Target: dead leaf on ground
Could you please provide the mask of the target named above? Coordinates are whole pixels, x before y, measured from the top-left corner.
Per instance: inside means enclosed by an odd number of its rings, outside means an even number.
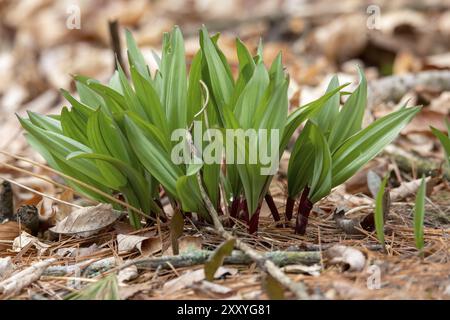
[[[95,253],[100,250],[99,246],[95,243],[88,247],[82,247],[78,248],[74,247],[65,248],[61,248],[56,251],[56,255],[63,257],[81,257],[93,255]]]
[[[36,237],[35,237],[24,231],[22,231],[21,235],[14,239],[12,249],[15,252],[19,252],[26,247],[31,246],[35,247],[38,251],[39,255],[40,255],[46,252],[51,245],[42,242]]]
[[[160,237],[156,237],[133,235],[129,235],[119,234],[117,235],[118,249],[119,253],[124,253],[132,251],[136,249],[144,256],[150,256],[162,250],[162,245]]]
[[[286,273],[299,274],[305,274],[313,276],[319,276],[321,271],[322,271],[322,267],[321,266],[317,264],[309,266],[299,264],[301,265],[288,265],[282,268],[282,271]]]
[[[20,227],[18,223],[14,221],[7,221],[5,222],[0,224],[0,251],[8,249],[10,249],[13,241],[15,238],[19,236],[20,232]]]
[[[121,284],[123,286],[127,282],[137,278],[138,276],[138,270],[135,264],[119,271],[117,278],[120,287]]]
[[[92,235],[105,228],[111,225],[121,217],[124,214],[120,211],[112,209],[112,204],[100,204],[96,206],[85,207],[74,211],[67,217],[61,221],[57,223],[54,227],[50,228],[50,231],[59,234],[71,235],[76,234],[82,237],[86,237]]]
[[[7,276],[12,272],[14,268],[14,263],[13,265],[11,257],[8,257],[4,258],[0,258],[0,280]]]
[[[204,281],[194,283],[190,286],[189,287],[191,288],[199,294],[205,295],[206,297],[213,298],[221,298],[221,299],[229,297],[234,293],[234,290],[228,287],[214,283],[209,281],[203,280]]]
[[[432,126],[442,131],[446,131],[447,129],[445,125],[445,118],[441,113],[426,109],[422,109],[413,119],[402,131],[402,134],[407,135],[411,133],[431,133],[430,126]]]
[[[196,250],[200,250],[202,249],[203,239],[201,236],[192,236],[188,235],[182,237],[178,239],[179,249],[180,254],[181,254],[188,251]]]
[[[204,269],[200,269],[193,271],[188,271],[177,278],[171,280],[165,283],[163,287],[163,290],[165,294],[169,295],[175,292],[191,285],[197,282],[199,282],[205,279],[205,274]],[[237,274],[238,270],[234,268],[221,267],[215,272],[214,277],[215,279],[220,278],[226,275],[233,275]]]
[[[357,249],[342,245],[335,245],[330,248],[323,253],[327,259],[327,263],[331,265],[336,265],[334,264],[342,265],[343,269],[347,271],[362,271],[365,266],[366,259],[363,253]]]

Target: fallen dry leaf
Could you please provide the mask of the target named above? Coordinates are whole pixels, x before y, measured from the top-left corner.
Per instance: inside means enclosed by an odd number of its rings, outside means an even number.
[[[178,240],[179,250],[180,254],[181,254],[188,251],[196,250],[200,250],[202,249],[203,239],[201,236],[192,236],[188,235],[186,236],[180,237]]]
[[[12,262],[12,261],[11,257],[7,257],[5,258],[0,258],[0,279],[2,279],[10,274],[13,269],[14,269],[14,265]]]
[[[150,256],[162,250],[162,245],[160,237],[153,237],[145,236],[131,235],[117,234],[118,249],[119,253],[124,253],[132,251],[136,249],[144,256]]]
[[[21,235],[14,239],[12,249],[15,252],[19,252],[24,248],[30,245],[35,247],[38,251],[39,255],[40,255],[46,252],[51,245],[41,242],[38,238],[31,235],[24,231],[22,231]]]
[[[100,204],[96,206],[86,207],[73,211],[69,216],[57,223],[54,227],[50,228],[50,231],[59,234],[71,235],[76,234],[82,237],[86,237],[96,233],[100,230],[111,225],[122,216],[123,212],[112,209],[112,204]]]
[[[197,282],[204,281],[205,277],[204,269],[199,269],[194,271],[188,271],[177,278],[171,280],[165,283],[163,287],[164,293],[168,295],[191,285]],[[217,269],[214,275],[214,279],[220,278],[226,275],[234,275],[238,273],[237,269],[225,267],[221,267]]]
[[[11,248],[12,243],[15,238],[19,236],[20,232],[20,227],[18,223],[14,221],[7,221],[5,222],[0,224],[0,251],[5,250]]]
[[[337,264],[342,265],[344,270],[351,271],[360,271],[364,269],[365,265],[366,259],[362,252],[354,248],[342,245],[335,245],[330,248],[324,252],[325,257],[328,259],[328,263],[332,265]]]
[[[126,268],[125,268],[119,271],[117,278],[119,285],[125,285],[125,281],[126,282],[130,281],[138,277],[138,270],[136,266],[134,265],[131,266]]]

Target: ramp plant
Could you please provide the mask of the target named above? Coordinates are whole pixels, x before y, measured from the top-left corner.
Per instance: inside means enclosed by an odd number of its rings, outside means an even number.
[[[392,142],[403,128],[414,116],[419,111],[421,107],[403,108],[376,120],[362,130],[362,123],[366,105],[367,89],[367,83],[364,75],[360,70],[360,84],[340,109],[339,93],[335,93],[317,115],[308,119],[303,130],[295,143],[288,167],[288,197],[286,207],[286,216],[290,220],[296,198],[301,194],[296,222],[296,233],[305,234],[309,214],[314,204],[330,193],[331,189],[343,183],[358,171],[365,164],[376,156],[387,145]],[[334,76],[328,87],[329,92],[338,86],[338,79]]]
[[[126,202],[144,215],[165,217],[161,204],[161,197],[167,196],[174,209],[185,213],[192,212],[208,223],[211,219],[202,198],[197,178],[200,174],[202,186],[219,212],[228,211],[231,217],[245,220],[251,233],[257,230],[260,208],[264,199],[271,200],[268,190],[279,161],[269,162],[259,154],[255,157],[254,146],[264,145],[269,147],[272,158],[280,159],[296,129],[306,122],[301,134],[295,143],[289,167],[289,192],[287,216],[292,215],[293,202],[302,191],[300,217],[307,217],[311,206],[330,192],[331,188],[345,181],[395,137],[401,129],[417,112],[418,108],[405,108],[380,119],[361,131],[365,104],[366,86],[364,76],[358,89],[352,93],[343,108],[338,110],[342,86],[334,77],[324,96],[288,114],[288,91],[289,79],[283,68],[281,54],[266,68],[261,43],[254,57],[240,39],[235,40],[239,64],[235,75],[218,44],[219,34],[210,36],[204,26],[199,33],[200,48],[187,69],[182,33],[176,26],[170,33],[163,35],[162,56],[157,58],[158,70],[152,74],[130,33],[126,33],[129,69],[127,73],[119,66],[107,85],[83,76],[74,76],[78,98],[63,89],[63,95],[70,105],[56,115],[44,115],[28,112],[28,118],[19,117],[29,142],[46,160],[51,167],[75,179],[66,182],[77,191],[101,202],[111,202],[85,185],[91,185],[106,195],[123,196]],[[130,223],[138,229],[144,220],[134,211],[129,210]],[[189,158],[202,161],[174,161],[174,154]],[[224,151],[219,145],[233,146],[234,152]],[[271,205],[274,218],[279,219],[275,206]],[[219,161],[207,161],[205,154]],[[277,132],[275,136],[259,132]],[[243,133],[241,141],[236,133]],[[259,133],[251,137],[250,132]]]

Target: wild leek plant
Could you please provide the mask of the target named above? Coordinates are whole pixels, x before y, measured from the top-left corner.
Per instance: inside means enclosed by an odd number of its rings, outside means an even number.
[[[107,85],[79,75],[74,78],[79,97],[75,98],[66,91],[61,91],[72,107],[64,107],[59,115],[40,115],[30,112],[28,118],[19,118],[30,144],[39,151],[53,168],[75,179],[67,182],[77,191],[99,201],[109,202],[107,198],[85,186],[92,186],[108,195],[122,195],[128,204],[139,210],[129,210],[130,223],[137,228],[141,226],[142,219],[135,211],[147,216],[165,216],[159,199],[165,194],[175,210],[197,213],[200,219],[211,221],[197,181],[199,176],[208,196],[219,211],[229,211],[230,216],[245,219],[251,233],[257,229],[260,206],[268,193],[269,186],[281,156],[296,129],[304,122],[308,121],[296,145],[290,170],[290,200],[306,187],[311,190],[309,200],[314,202],[328,194],[332,186],[342,183],[392,139],[417,111],[417,108],[404,109],[382,119],[360,132],[365,96],[365,84],[353,94],[342,111],[338,111],[341,86],[334,80],[324,96],[288,115],[287,91],[289,79],[283,69],[280,53],[267,70],[264,63],[261,43],[254,57],[240,39],[235,40],[239,62],[237,77],[233,77],[232,69],[218,45],[219,35],[209,36],[205,27],[200,30],[200,49],[193,59],[188,73],[186,65],[183,38],[180,30],[176,26],[163,40],[162,57],[157,57],[159,69],[152,75],[131,35],[127,32],[129,79],[120,65]],[[271,151],[261,155],[259,146],[264,146]]]
[[[438,138],[441,143],[444,150],[447,165],[450,165],[450,123],[446,118],[447,134],[447,135],[439,130],[431,126],[431,130],[434,135]]]
[[[403,108],[376,120],[362,130],[362,123],[366,105],[367,89],[367,83],[364,75],[360,70],[360,83],[356,90],[349,96],[341,109],[339,92],[335,93],[321,108],[320,112],[306,122],[305,126],[295,144],[288,166],[288,197],[286,207],[286,217],[291,220],[295,199],[301,194],[296,222],[296,233],[303,234],[305,233],[310,211],[315,203],[330,193],[331,189],[343,183],[358,171],[365,164],[376,156],[387,145],[392,142],[399,133],[409,122],[420,109],[420,107]],[[333,77],[328,87],[328,92],[333,92],[339,85],[338,79]]]

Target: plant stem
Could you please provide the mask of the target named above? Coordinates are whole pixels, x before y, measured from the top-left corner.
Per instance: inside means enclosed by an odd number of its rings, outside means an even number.
[[[270,210],[274,220],[275,221],[277,222],[280,221],[280,216],[277,208],[274,202],[273,198],[269,192],[265,194],[265,200]]]
[[[304,235],[306,231],[306,229],[308,222],[308,218],[313,206],[313,203],[308,199],[309,189],[308,187],[305,187],[302,193],[298,209],[298,212],[296,222],[295,233],[297,234]]]
[[[295,199],[288,196],[286,201],[285,216],[287,221],[289,221],[292,219],[293,211],[295,203]]]
[[[231,233],[225,230],[212,203],[203,187],[200,174],[197,174],[198,181],[201,195],[206,205],[214,223],[214,228],[217,233],[227,240],[234,239],[235,241],[235,247],[242,251],[259,266],[260,269],[269,274],[285,287],[296,295],[297,299],[310,299],[309,295],[303,283],[299,282],[293,282],[279,267],[274,264],[274,262],[268,259],[263,255],[253,249],[238,238],[234,237]]]
[[[251,217],[248,222],[248,230],[249,234],[253,234],[258,231],[259,220],[261,205],[256,209],[256,210]]]
[[[238,214],[238,212],[240,205],[240,197],[233,198],[230,210],[230,216],[233,218],[237,218]]]

